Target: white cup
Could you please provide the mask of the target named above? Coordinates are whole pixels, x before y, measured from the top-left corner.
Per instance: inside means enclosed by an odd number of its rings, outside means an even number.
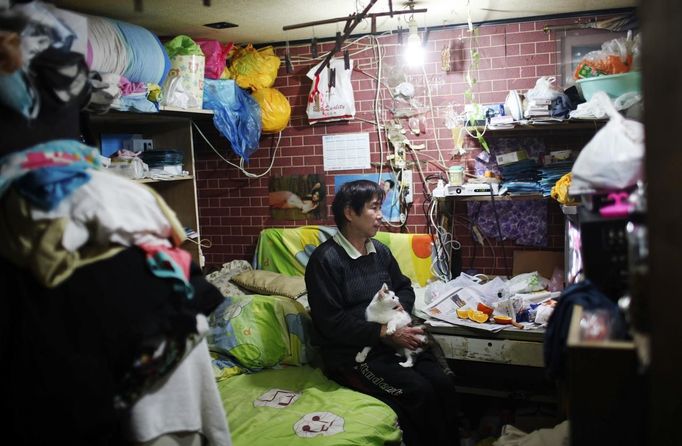
[[[450,167],[448,172],[449,176],[449,184],[456,186],[462,185],[464,181],[464,170],[463,166],[456,165]]]

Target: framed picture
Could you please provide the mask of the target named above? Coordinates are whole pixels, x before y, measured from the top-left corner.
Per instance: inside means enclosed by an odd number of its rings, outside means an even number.
[[[334,184],[335,194],[340,189],[342,185],[348,182],[362,179],[372,181],[377,183],[384,189],[385,195],[381,210],[384,219],[389,222],[400,222],[400,206],[398,184],[395,175],[391,173],[375,173],[373,174],[359,174],[339,175],[335,176],[335,186]]]
[[[326,218],[326,188],[323,176],[315,174],[309,175],[298,175],[282,177],[271,177],[269,183],[269,193],[268,197],[272,218],[276,220],[287,220],[322,219]]]
[[[579,63],[589,52],[600,50],[604,42],[621,37],[625,37],[627,32],[615,32],[601,29],[587,28],[561,31],[557,36],[557,40],[559,48],[559,68],[557,71],[560,77],[559,82],[565,88],[575,84],[574,73]]]

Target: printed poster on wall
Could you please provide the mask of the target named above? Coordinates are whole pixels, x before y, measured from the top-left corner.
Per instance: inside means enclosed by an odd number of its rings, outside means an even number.
[[[310,175],[298,175],[279,177],[271,177],[269,183],[269,202],[272,218],[276,220],[291,220],[322,219],[326,218],[326,189],[323,176],[315,173]]]
[[[370,169],[370,156],[369,133],[346,133],[348,134],[327,135],[323,136],[323,149],[324,171],[352,170],[357,169]]]
[[[381,210],[384,219],[389,222],[400,222],[400,205],[399,198],[400,194],[398,190],[396,178],[393,173],[376,173],[372,174],[360,174],[336,175],[334,179],[334,192],[337,193],[341,186],[347,182],[363,179],[378,183],[384,190],[385,195]]]

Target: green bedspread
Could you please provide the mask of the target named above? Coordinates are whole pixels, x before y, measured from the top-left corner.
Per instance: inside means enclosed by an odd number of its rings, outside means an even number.
[[[342,387],[325,377],[321,371],[307,366],[265,370],[252,374],[239,375],[219,382],[218,386],[227,416],[234,446],[266,446],[281,445],[291,446],[302,445],[313,446],[370,445],[399,444],[401,436],[395,413],[385,404],[374,398]]]

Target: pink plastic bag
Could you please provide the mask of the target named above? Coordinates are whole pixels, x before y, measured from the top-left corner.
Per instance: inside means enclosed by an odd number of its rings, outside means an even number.
[[[233,46],[233,43],[222,44],[221,42],[215,40],[197,39],[196,42],[201,48],[205,57],[205,65],[204,78],[219,79],[226,65],[226,60]]]

